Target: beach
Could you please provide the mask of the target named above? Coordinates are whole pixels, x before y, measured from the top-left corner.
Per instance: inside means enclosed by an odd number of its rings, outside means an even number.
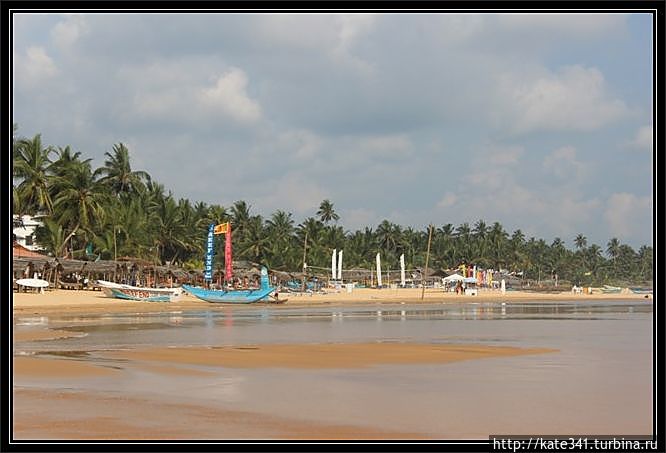
[[[629,293],[587,294],[573,294],[569,292],[552,293],[521,291],[479,291],[478,296],[467,296],[430,288],[426,289],[421,299],[422,292],[421,288],[379,289],[359,288],[349,293],[343,290],[337,291],[329,289],[326,294],[314,293],[279,293],[279,299],[286,299],[285,304],[275,304],[268,302],[258,302],[253,307],[270,305],[274,307],[355,305],[353,304],[375,305],[402,303],[416,304],[423,303],[438,303],[527,302],[554,302],[574,299],[582,301],[625,300],[629,299],[646,300],[645,295]],[[222,309],[229,304],[213,304],[202,301],[188,294],[184,294],[178,301],[166,303],[162,302],[142,302],[108,298],[101,291],[55,289],[42,294],[33,292],[13,292],[13,315],[23,315],[30,314],[41,315],[71,313],[90,313],[155,312],[180,310],[213,309]]]
[[[381,323],[381,313],[403,305],[416,312],[422,309],[432,312],[445,307],[494,307],[575,302],[592,306],[621,304],[651,305],[652,300],[636,294],[544,294],[516,291],[480,292],[478,296],[460,296],[429,288],[421,300],[421,289],[359,289],[321,294],[279,294],[284,303],[261,303],[239,306],[207,303],[186,295],[176,302],[135,302],[109,298],[99,291],[54,290],[43,293],[13,293],[14,324],[14,435],[16,439],[291,439],[303,440],[410,439],[479,438],[484,429],[495,429],[496,420],[487,420],[469,432],[469,426],[456,420],[454,413],[478,410],[479,401],[457,401],[455,392],[447,396],[449,408],[432,407],[423,392],[437,392],[437,379],[452,379],[450,389],[467,385],[466,370],[502,369],[522,376],[532,373],[544,379],[543,366],[566,356],[569,345],[528,335],[518,341],[498,342],[504,330],[493,333],[490,324],[481,325],[488,335],[466,334],[475,321],[463,321],[461,335],[452,335],[454,324],[427,323],[431,326],[449,326],[446,337],[423,329],[424,324],[404,323]],[[410,403],[384,399],[416,378],[424,390],[414,390],[414,405],[424,413],[398,423],[383,422],[396,416],[381,408]],[[377,319],[349,317],[344,326],[359,326],[361,334],[348,331],[330,336],[322,328],[339,330],[341,313],[354,314],[370,312]],[[175,343],[160,333],[150,334],[156,327],[161,332],[201,332]],[[363,395],[360,400],[344,398],[343,405],[320,388],[337,388],[340,394]],[[507,395],[489,394],[486,399],[502,407],[508,404]],[[108,331],[123,342],[121,346],[94,336]],[[450,413],[447,429],[430,420],[435,413],[445,417]],[[647,417],[633,417],[632,427],[646,425]],[[282,313],[299,313],[298,321],[284,321]],[[614,428],[623,421],[611,419],[599,426]],[[563,431],[569,430],[566,418],[557,419]],[[384,384],[383,370],[391,370],[391,379]],[[377,384],[369,386],[366,376],[377,376]],[[196,314],[188,331],[186,314]],[[441,373],[454,371],[452,377],[434,378]],[[366,418],[349,415],[368,410]],[[116,324],[130,319],[138,326]],[[486,383],[473,390],[484,394]],[[217,388],[222,381],[226,383],[213,394],[208,389]],[[142,334],[140,342],[127,337]],[[627,407],[627,400],[612,403]],[[530,404],[513,400],[513,406]],[[299,393],[310,396],[300,401]],[[431,316],[420,313],[414,319]],[[550,401],[548,393],[539,396]]]

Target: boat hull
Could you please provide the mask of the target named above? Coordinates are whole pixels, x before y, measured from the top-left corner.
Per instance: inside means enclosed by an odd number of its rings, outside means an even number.
[[[207,302],[215,303],[245,304],[258,302],[269,297],[277,289],[273,287],[256,289],[252,290],[215,290],[198,287],[183,285],[183,289],[191,295]]]
[[[128,300],[155,302],[171,302],[177,300],[182,295],[183,289],[179,287],[177,288],[154,288],[138,287],[102,281],[98,280],[98,284],[107,297]]]

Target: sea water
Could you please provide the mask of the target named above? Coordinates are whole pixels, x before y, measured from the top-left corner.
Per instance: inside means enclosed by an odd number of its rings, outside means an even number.
[[[442,344],[467,344],[558,349],[553,353],[471,360],[441,364],[381,365],[357,369],[220,368],[207,366],[191,367],[212,373],[191,376],[157,374],[134,369],[115,378],[95,379],[94,384],[85,379],[40,381],[22,378],[18,384],[28,387],[47,387],[132,393],[136,395],[194,403],[330,424],[362,426],[418,433],[437,439],[482,439],[491,434],[530,434],[651,435],[653,427],[653,301],[575,301],[535,303],[404,304],[333,307],[235,306],[199,311],[175,311],[159,314],[121,314],[80,317],[39,318],[42,326],[78,332],[83,336],[52,341],[23,342],[14,346],[14,354],[34,354],[100,362],[94,351],[173,346],[232,346],[270,344],[400,342]],[[17,318],[13,329],[30,329],[35,319]]]

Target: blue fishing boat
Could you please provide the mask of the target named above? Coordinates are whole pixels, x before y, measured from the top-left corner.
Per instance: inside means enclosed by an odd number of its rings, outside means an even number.
[[[270,286],[267,269],[263,266],[261,269],[260,288],[256,289],[238,290],[222,290],[210,289],[186,285],[182,285],[184,290],[194,296],[202,300],[213,303],[233,303],[238,304],[258,302],[265,299],[269,299],[276,291],[276,287]]]

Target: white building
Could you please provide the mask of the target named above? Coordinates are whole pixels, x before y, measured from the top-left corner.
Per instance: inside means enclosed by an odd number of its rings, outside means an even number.
[[[41,251],[46,249],[36,244],[34,234],[37,226],[42,226],[42,222],[39,220],[39,216],[35,216],[25,215],[21,216],[17,215],[13,215],[13,239],[19,244],[32,251]]]

